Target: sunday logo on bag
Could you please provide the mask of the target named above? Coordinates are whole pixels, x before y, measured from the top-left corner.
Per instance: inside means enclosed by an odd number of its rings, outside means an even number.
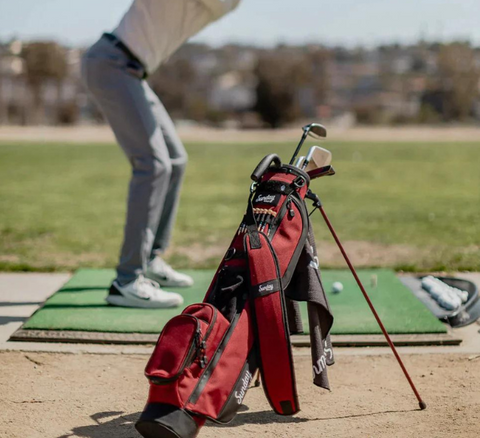
[[[271,283],[267,283],[269,284],[264,284],[259,286],[258,291],[258,292],[262,293],[263,292],[270,292],[274,290],[274,285]]]
[[[246,394],[246,392],[253,377],[249,370],[247,369],[242,379],[241,378],[242,385],[239,391],[235,391],[234,395],[236,399],[238,404],[241,405]]]
[[[272,280],[256,285],[253,290],[255,295],[259,296],[268,295],[268,294],[276,292],[280,290],[280,284],[278,280]]]
[[[272,205],[277,205],[279,201],[281,195],[277,194],[272,194],[268,195],[264,194],[259,194],[255,200],[254,199],[254,203],[260,203]]]

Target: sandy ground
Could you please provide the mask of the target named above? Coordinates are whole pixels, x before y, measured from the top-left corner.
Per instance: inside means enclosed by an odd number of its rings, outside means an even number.
[[[459,142],[468,141],[477,142],[480,138],[480,127],[445,126],[441,127],[417,126],[383,127],[355,127],[345,128],[337,126],[329,127],[327,124],[328,132],[328,139],[335,141],[385,141],[392,142],[396,141],[409,142]],[[105,126],[46,127],[30,127],[0,126],[0,141],[66,142],[65,143],[80,142],[113,143],[115,139],[109,127]],[[299,128],[272,130],[225,130],[206,127],[188,126],[179,126],[178,130],[182,139],[187,142],[199,141],[204,142],[237,143],[287,141],[298,141],[301,132],[299,123]]]
[[[345,249],[351,259],[355,261],[355,267],[359,268],[375,266],[378,267],[387,267],[411,264],[412,259],[421,260],[428,257],[436,249],[429,247],[420,248],[413,246],[402,244],[382,244],[374,242],[362,241],[351,241],[347,240],[342,242]],[[205,266],[205,260],[214,259],[221,259],[225,253],[225,248],[229,246],[230,241],[225,240],[219,244],[211,244],[207,246],[197,243],[193,243],[187,247],[185,246],[176,246],[166,251],[166,257],[179,256],[189,260],[189,265],[195,268]],[[321,266],[327,266],[330,268],[345,268],[345,261],[335,242],[319,240],[316,247],[321,249],[319,257]],[[72,258],[72,267],[78,266],[78,259]],[[68,266],[68,259],[63,258],[61,261],[63,266]],[[0,254],[0,262],[3,258]],[[21,257],[17,257],[19,263]]]
[[[375,242],[346,240],[342,243],[357,268],[368,267],[386,267],[410,265],[413,260],[429,260],[438,249],[434,247],[426,246],[420,248],[412,245],[400,244],[383,244]],[[167,250],[166,257],[171,258],[180,257],[188,262],[188,267],[201,269],[205,267],[206,261],[221,260],[225,253],[225,249],[230,245],[230,238],[214,244],[193,243],[188,246],[175,245]],[[105,254],[93,253],[76,254],[56,253],[49,253],[48,258],[50,266],[61,266],[63,270],[75,270],[80,266],[101,266],[105,264]],[[321,249],[319,257],[322,266],[327,266],[331,268],[345,268],[345,262],[335,243],[331,241],[317,240],[317,248]],[[21,264],[23,260],[22,256],[17,254],[0,254],[0,262],[15,263]],[[468,246],[464,251],[469,251]],[[44,266],[41,261],[39,266]]]
[[[253,388],[248,392],[244,409],[230,425],[221,427],[209,424],[202,431],[199,437],[303,437],[307,438],[330,437],[478,437],[480,428],[480,356],[435,354],[405,356],[405,362],[429,407],[426,411],[420,411],[407,383],[392,356],[340,356],[335,366],[329,370],[333,391],[329,393],[312,385],[309,357],[296,357],[297,375],[302,411],[294,417],[278,417],[271,412],[261,389]],[[2,352],[0,356],[0,436],[7,438],[64,438],[68,437],[113,438],[139,437],[133,426],[146,399],[147,384],[142,374],[147,356],[30,353]]]

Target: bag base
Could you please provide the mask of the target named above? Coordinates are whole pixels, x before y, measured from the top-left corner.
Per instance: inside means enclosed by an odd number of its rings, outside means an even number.
[[[185,411],[175,406],[161,403],[148,403],[135,426],[138,432],[145,438],[192,438],[196,437],[200,429],[203,424],[204,420],[200,420],[201,424],[197,424],[193,417]]]

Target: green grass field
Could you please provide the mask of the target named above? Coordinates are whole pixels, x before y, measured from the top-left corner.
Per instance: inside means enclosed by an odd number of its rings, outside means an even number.
[[[320,194],[326,209],[342,240],[378,245],[388,245],[389,257],[377,265],[406,270],[480,270],[480,143],[437,144],[419,143],[342,143],[328,142],[324,144],[333,152],[336,176],[314,181],[311,186]],[[115,265],[122,234],[129,169],[128,164],[117,145],[89,144],[4,144],[0,145],[0,270],[71,270],[78,267],[111,267]],[[225,249],[243,214],[250,184],[249,175],[259,160],[267,153],[276,152],[287,162],[295,145],[278,144],[232,144],[226,145],[186,144],[190,158],[170,259],[183,267],[215,268],[219,260],[204,248]],[[314,225],[318,241],[331,241],[321,217],[316,215]],[[409,248],[407,260],[395,257],[395,252],[403,248]],[[323,267],[330,267],[327,256]]]

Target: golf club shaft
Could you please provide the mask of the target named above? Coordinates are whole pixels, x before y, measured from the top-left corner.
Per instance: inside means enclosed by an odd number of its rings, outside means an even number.
[[[300,168],[300,166],[305,159],[305,157],[303,156],[299,156],[294,165],[296,167]]]
[[[396,349],[378,314],[369,297],[351,262],[342,245],[323,207],[320,204],[319,209],[326,223],[344,258],[352,273],[370,308],[388,343],[415,395],[419,403],[420,409],[426,409],[426,404],[422,399],[413,382]]]
[[[296,158],[302,146],[306,139],[308,134],[308,130],[304,130],[304,132],[300,141],[289,163],[291,165],[293,165]]]
[[[309,163],[311,159],[311,148],[309,152],[307,155],[306,154],[304,161],[303,159],[303,163],[301,163],[300,162],[298,167],[299,167],[303,170],[306,168]],[[301,167],[300,166],[300,164],[301,164]]]
[[[302,170],[306,170],[305,169],[308,165],[312,159],[313,154],[316,147],[314,145],[309,151],[305,158],[301,167]],[[298,167],[300,167],[299,165]]]

